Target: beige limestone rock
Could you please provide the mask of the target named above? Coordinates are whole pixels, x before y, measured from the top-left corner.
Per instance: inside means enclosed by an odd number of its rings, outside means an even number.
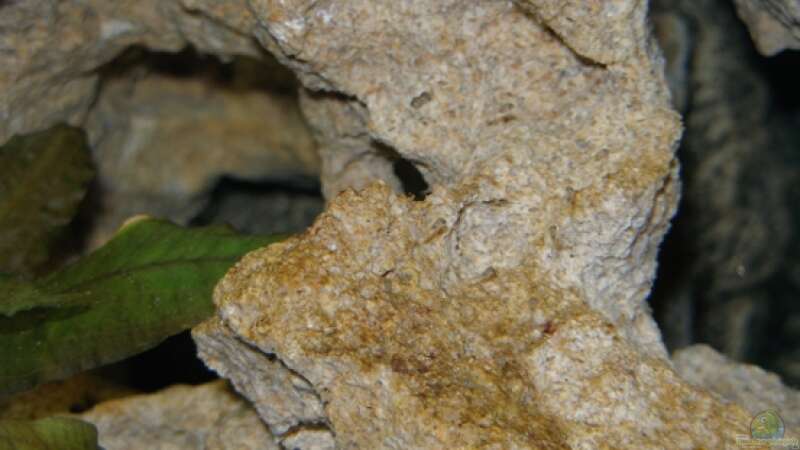
[[[747,24],[750,34],[760,53],[766,56],[772,56],[786,49],[800,49],[800,3],[796,0],[734,0],[739,17]]]
[[[11,135],[27,133],[47,128],[60,121],[81,126],[95,97],[98,77],[95,70],[131,45],[143,45],[154,50],[177,51],[189,44],[194,45],[199,51],[213,53],[223,57],[239,54],[257,56],[262,52],[246,32],[247,25],[256,21],[247,8],[240,8],[237,15],[242,32],[230,27],[227,23],[188,11],[177,1],[146,0],[96,1],[64,1],[32,0],[3,2],[0,6],[0,142],[5,142]]]
[[[740,363],[728,358],[706,345],[695,345],[676,351],[673,355],[675,370],[687,381],[715,393],[728,400],[744,406],[751,415],[770,409],[778,411],[786,426],[787,435],[800,436],[800,392],[785,386],[777,375],[766,371],[754,365]]]
[[[247,255],[216,288],[221,316],[194,330],[201,356],[258,406],[259,412],[280,440],[284,430],[325,427],[339,448],[660,448],[733,448],[734,435],[746,433],[750,417],[742,410],[682,381],[661,357],[648,356],[615,325],[584,303],[576,290],[554,285],[540,267],[496,268],[474,283],[448,284],[441,277],[448,271],[445,248],[456,218],[447,192],[437,188],[424,203],[396,195],[383,185],[375,185],[360,193],[347,191],[336,198],[306,234]]]
[[[255,89],[245,90],[215,87],[212,81],[204,78],[182,78],[152,74],[148,76],[112,78],[104,83],[102,94],[86,122],[98,167],[104,214],[95,226],[94,241],[101,241],[112,233],[127,217],[142,213],[168,218],[179,223],[186,223],[206,204],[210,191],[222,175],[233,175],[240,179],[279,179],[294,176],[317,176],[319,169],[319,161],[312,137],[299,110],[295,97]]]
[[[154,394],[135,396],[102,403],[79,417],[93,424],[98,428],[99,443],[105,450],[191,450],[278,450],[279,448],[252,408],[245,400],[233,393],[223,380],[199,386],[175,386]]]
[[[620,2],[602,14],[576,2],[564,8],[576,24],[555,13],[557,2],[532,2],[524,7],[501,2],[354,2],[259,1],[260,41],[294,69],[307,87],[336,93],[305,95],[302,106],[321,144],[322,180],[330,207],[306,234],[247,256],[217,287],[218,318],[194,331],[202,357],[259,406],[260,415],[281,440],[288,416],[308,445],[344,448],[733,448],[735,436],[747,432],[748,413],[684,382],[671,369],[644,300],[652,279],[657,246],[674,209],[677,192],[673,155],[680,124],[670,105],[659,55],[645,31],[643,2]],[[389,175],[381,149],[388,148],[415,164],[433,189],[423,203],[397,195],[397,180]],[[272,402],[279,392],[293,399]],[[324,415],[292,412],[323,409]],[[314,397],[297,398],[310,387]]]
[[[7,2],[2,8],[2,63],[0,67],[0,140],[62,120],[82,124],[96,87],[95,69],[132,43],[172,52],[189,43],[216,55],[258,54],[257,42],[294,70],[307,89],[301,105],[320,143],[321,177],[330,208],[307,233],[247,256],[217,287],[218,317],[194,331],[202,356],[247,396],[282,445],[310,448],[729,448],[750,423],[747,412],[681,380],[672,370],[645,301],[653,278],[657,249],[677,204],[678,182],[673,152],[681,130],[677,114],[670,108],[661,55],[647,32],[645,0],[596,2],[447,0],[441,1],[299,0],[67,1]],[[398,156],[416,165],[432,189],[423,203],[398,195],[402,184],[390,168]],[[175,418],[153,413],[156,428]]]
[[[377,141],[415,164],[429,182],[459,193],[452,202],[464,210],[452,243],[447,283],[472,282],[492,267],[515,266],[523,261],[545,264],[560,282],[585,292],[586,301],[615,321],[637,324],[624,328],[652,352],[661,352],[658,333],[641,303],[652,278],[656,246],[673,211],[676,192],[672,151],[679,133],[678,117],[669,108],[666,86],[657,71],[660,63],[650,42],[632,31],[622,32],[615,38],[637,48],[623,63],[607,67],[578,56],[543,25],[514,4],[498,2],[392,3],[376,8],[373,2],[356,1],[299,8],[302,2],[262,2],[275,10],[262,22],[274,43],[308,86],[332,89],[344,94],[305,97],[303,107],[320,140],[323,188],[329,197],[348,186],[363,188],[365,178],[382,178],[390,185],[396,185],[372,147]],[[627,30],[639,29],[644,18],[634,14]],[[533,251],[535,241],[549,239],[541,251]]]

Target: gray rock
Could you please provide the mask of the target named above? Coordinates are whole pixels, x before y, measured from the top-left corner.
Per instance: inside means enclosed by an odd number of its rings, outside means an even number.
[[[725,399],[743,405],[751,415],[770,409],[778,411],[787,429],[796,431],[800,426],[800,393],[784,385],[779,376],[753,365],[739,363],[728,358],[706,345],[695,345],[679,350],[673,354],[673,361],[677,372],[688,381],[717,394]]]
[[[734,0],[739,16],[747,25],[758,50],[765,56],[772,56],[786,49],[800,49],[800,3],[796,0]]]
[[[81,415],[80,418],[94,424],[98,428],[99,442],[105,450],[178,450],[276,450],[280,449],[247,401],[233,393],[225,382],[219,381],[195,387],[185,386],[175,386],[154,394],[135,396],[106,402]]]

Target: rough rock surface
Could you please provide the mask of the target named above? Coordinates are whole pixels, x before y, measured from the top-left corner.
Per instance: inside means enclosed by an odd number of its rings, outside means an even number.
[[[463,212],[451,240],[450,269],[445,277],[448,284],[475,282],[491,269],[517,266],[523,261],[548,267],[561,284],[581,289],[587,301],[615,322],[638,324],[625,329],[652,352],[661,352],[658,334],[641,302],[653,275],[655,250],[675,204],[672,151],[680,130],[677,117],[668,107],[666,87],[658,76],[650,41],[641,40],[636,32],[617,39],[639,43],[625,62],[606,67],[577,54],[528,14],[511,4],[458,2],[407,4],[372,8],[372,3],[352,2],[297,11],[275,4],[277,12],[268,16],[267,28],[302,80],[313,87],[324,78],[326,87],[348,95],[307,96],[302,107],[321,139],[322,185],[328,197],[347,186],[350,171],[367,171],[376,179],[386,172],[373,162],[381,158],[370,146],[388,146],[418,167],[429,183],[457,192],[452,204]],[[644,27],[643,15],[630,16],[632,30]],[[363,14],[372,17],[355,29],[347,25]],[[352,188],[362,189],[365,177],[358,176]],[[535,252],[535,242],[548,241]],[[347,160],[346,164],[331,164],[332,160]],[[301,63],[315,56],[321,61]]]
[[[327,426],[328,420],[325,416],[322,400],[309,381],[286,367],[283,362],[270,355],[247,349],[247,344],[240,340],[215,318],[200,325],[193,332],[196,341],[203,346],[198,351],[208,365],[217,368],[233,382],[239,392],[243,393],[252,403],[279,443],[286,447],[285,439],[296,439],[312,442],[312,447],[305,446],[300,448],[335,448],[333,435]]]
[[[93,424],[98,428],[99,443],[105,450],[174,450],[278,450],[279,448],[250,405],[243,399],[231,391],[227,383],[219,381],[199,386],[175,386],[154,394],[130,397],[102,403],[79,417]]]
[[[321,444],[334,440],[338,448],[567,448],[659,448],[669,443],[671,448],[728,447],[736,434],[745,434],[750,417],[738,406],[727,404],[683,382],[659,356],[649,356],[617,326],[587,305],[576,290],[555,285],[534,267],[496,268],[473,283],[448,284],[443,278],[447,271],[446,249],[456,215],[445,191],[437,188],[425,202],[413,202],[378,184],[358,194],[349,191],[337,197],[306,234],[247,255],[216,288],[221,316],[194,330],[201,356],[257,405],[260,415],[279,439],[287,432],[328,430]]]
[[[301,105],[320,143],[323,190],[331,205],[308,233],[247,256],[217,287],[220,316],[195,331],[202,356],[249,398],[282,444],[305,448],[600,448],[725,448],[748,429],[749,415],[743,410],[681,380],[672,369],[645,301],[654,275],[657,249],[675,208],[678,186],[674,150],[681,130],[678,116],[670,107],[660,54],[648,33],[645,0],[594,2],[544,0],[346,1],[269,0],[87,1],[46,2],[3,2],[0,67],[0,140],[62,120],[83,124],[96,87],[95,69],[132,43],[172,52],[189,43],[223,57],[238,54],[259,55],[258,43],[294,71],[306,88]],[[432,189],[422,203],[399,195],[403,184],[391,167],[399,157],[415,165]]]
[[[747,24],[754,42],[760,53],[766,56],[771,56],[785,49],[800,49],[800,3],[796,0],[734,0],[739,17]]]
[[[251,37],[243,32],[256,21],[242,3],[238,3],[237,23],[233,24],[220,20],[210,20],[203,15],[189,13],[190,2],[152,0],[92,1],[65,1],[33,0],[29,1],[7,1],[0,3],[0,142],[6,141],[10,136],[47,128],[57,122],[64,121],[77,126],[81,126],[95,97],[98,79],[97,69],[131,45],[142,45],[154,50],[178,51],[190,43],[200,51],[226,57],[237,55],[259,56],[261,51]],[[220,7],[215,10],[223,15],[225,8]]]
[[[706,345],[696,345],[679,350],[673,354],[674,369],[687,381],[716,393],[726,399],[742,405],[753,415],[768,409],[777,410],[786,425],[786,430],[794,436],[800,435],[800,392],[785,386],[776,374],[765,371],[757,366],[739,363],[728,358]]]
[[[319,161],[310,136],[299,114],[295,99],[287,99],[262,91],[241,91],[225,89],[201,79],[175,79],[141,74],[100,82],[101,69],[130,46],[141,46],[159,52],[177,52],[191,44],[198,52],[213,54],[228,62],[238,55],[268,59],[249,31],[257,22],[244,2],[203,2],[215,17],[197,12],[193,1],[62,1],[37,0],[0,2],[0,142],[5,142],[11,135],[41,130],[61,121],[88,128],[100,171],[102,213],[94,222],[90,243],[97,246],[125,219],[133,214],[148,213],[184,223],[201,209],[212,184],[223,173],[243,178],[302,175],[317,175]]]
[[[185,224],[207,203],[211,189],[223,175],[233,175],[239,179],[278,180],[296,176],[318,176],[319,162],[311,135],[299,111],[296,98],[265,91],[215,87],[211,81],[201,78],[180,78],[152,74],[148,76],[111,78],[104,83],[101,97],[90,113],[87,125],[98,168],[103,214],[95,227],[95,241],[111,234],[126,219],[134,214],[147,213]]]

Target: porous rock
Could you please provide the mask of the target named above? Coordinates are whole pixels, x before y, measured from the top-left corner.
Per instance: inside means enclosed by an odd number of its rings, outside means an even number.
[[[674,208],[676,192],[672,151],[679,134],[679,120],[670,107],[653,45],[634,33],[619,35],[618,40],[637,42],[635,51],[620,64],[607,67],[577,54],[530,14],[513,4],[464,2],[392,4],[376,8],[372,2],[317,4],[307,11],[294,3],[267,2],[276,12],[265,17],[265,28],[274,43],[307,85],[334,89],[341,94],[306,96],[302,105],[320,141],[323,189],[329,198],[355,178],[352,187],[362,189],[366,176],[349,177],[352,171],[362,171],[396,186],[375,161],[382,157],[373,147],[388,147],[417,167],[428,182],[458,193],[452,201],[464,213],[451,240],[451,262],[446,283],[474,282],[492,268],[518,266],[523,260],[546,265],[560,282],[585,292],[585,300],[614,320],[638,325],[625,328],[653,352],[661,351],[657,331],[641,302],[652,278],[656,248]],[[535,242],[547,239],[542,251],[533,251]],[[635,14],[630,20],[645,20]]]
[[[739,17],[747,24],[750,34],[760,53],[766,56],[771,56],[787,49],[800,49],[800,3],[795,0],[734,0]]]
[[[157,393],[104,402],[79,417],[93,424],[98,428],[99,443],[105,450],[169,450],[173,449],[190,450],[278,450],[279,448],[268,431],[247,401],[236,395],[224,381],[218,381],[199,386],[174,386]]]
[[[193,0],[47,3],[42,1],[4,3],[2,25],[18,31],[5,36],[0,89],[0,139],[60,120],[82,123],[96,85],[94,70],[131,43],[173,52],[188,43],[224,57],[237,53],[258,55],[257,41],[294,71],[307,89],[301,105],[320,143],[321,178],[330,206],[307,233],[247,256],[217,287],[218,317],[194,331],[203,357],[252,401],[278,440],[305,448],[666,448],[732,448],[734,436],[745,433],[750,418],[745,411],[681,380],[672,369],[644,300],[654,276],[656,252],[676,205],[678,181],[673,153],[681,130],[678,116],[670,107],[660,54],[646,30],[646,1],[572,2],[533,0],[510,2],[466,0],[420,1]],[[403,185],[390,166],[399,157],[415,165],[432,189],[423,202],[414,202],[398,193]]]
[[[436,188],[426,202],[414,202],[379,184],[358,193],[348,191],[336,197],[312,228],[302,235],[247,255],[216,288],[221,316],[194,330],[201,357],[258,405],[259,413],[279,440],[288,432],[328,430],[321,444],[334,440],[338,448],[611,448],[692,448],[703,444],[716,449],[731,445],[736,434],[744,434],[750,417],[742,410],[682,381],[663,358],[647,355],[621,329],[584,302],[578,291],[551,283],[542,267],[496,268],[472,283],[445,283],[447,241],[458,215],[447,192]]]
[[[680,129],[660,73],[662,60],[645,31],[643,2],[617,2],[601,19],[577,2],[563,7],[577,25],[555,13],[555,3],[415,2],[375,4],[358,0],[338,3],[262,2],[260,41],[294,69],[307,87],[337,93],[305,96],[302,105],[320,141],[328,208],[307,233],[246,256],[216,288],[219,317],[194,331],[202,357],[259,405],[259,412],[280,440],[288,430],[320,433],[315,445],[335,443],[338,448],[652,448],[733,447],[734,437],[745,433],[749,418],[744,410],[682,381],[671,369],[644,300],[652,280],[656,250],[675,207],[677,191],[673,153]],[[416,165],[433,189],[422,203],[397,194],[397,180],[387,176],[381,149],[387,148]],[[271,360],[259,370],[242,369],[241,361]],[[268,401],[275,391],[292,393],[292,401]],[[358,171],[388,183],[367,184]],[[310,389],[315,395],[297,398]]]

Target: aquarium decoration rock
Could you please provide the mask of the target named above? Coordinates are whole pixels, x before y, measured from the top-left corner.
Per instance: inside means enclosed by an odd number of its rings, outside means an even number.
[[[456,0],[431,1],[179,0],[31,2],[0,3],[0,30],[5,30],[0,75],[0,140],[62,121],[87,126],[89,136],[99,136],[104,118],[91,116],[111,102],[114,88],[100,89],[98,70],[132,44],[167,53],[189,46],[228,61],[240,54],[258,58],[266,52],[293,71],[300,83],[299,106],[318,151],[320,181],[327,208],[307,231],[243,257],[215,287],[216,314],[193,330],[200,357],[251,403],[265,429],[250,416],[245,422],[266,448],[734,448],[737,438],[749,434],[752,413],[735,397],[713,392],[674,367],[646,301],[656,273],[656,255],[677,206],[680,184],[676,154],[683,127],[676,107],[688,105],[690,94],[671,96],[664,69],[675,76],[673,89],[694,78],[680,69],[691,38],[680,17],[667,17],[679,63],[669,67],[654,37],[645,0],[572,1],[542,0],[494,1]],[[177,408],[134,398],[84,415],[103,434],[123,434],[118,417],[130,417],[127,408],[149,407],[154,448],[191,430],[201,440],[216,434],[218,422],[186,422],[172,414]],[[163,395],[195,412],[200,396],[209,396],[203,407],[224,415],[229,401],[213,402],[204,388],[174,388]],[[133,89],[142,96],[150,81],[134,80]],[[162,436],[165,421],[178,424]]]

